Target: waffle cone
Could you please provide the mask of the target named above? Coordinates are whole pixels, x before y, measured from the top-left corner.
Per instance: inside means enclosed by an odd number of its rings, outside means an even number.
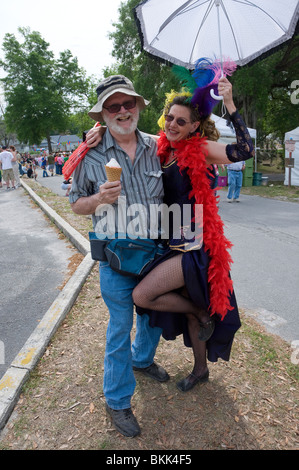
[[[106,173],[108,181],[111,182],[115,181],[119,181],[121,176],[122,170],[122,168],[118,168],[105,166]]]

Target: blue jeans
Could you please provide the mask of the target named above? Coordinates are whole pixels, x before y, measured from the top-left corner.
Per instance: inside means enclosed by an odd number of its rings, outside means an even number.
[[[149,319],[147,315],[136,315],[136,335],[133,343],[131,346],[131,332],[133,325],[133,317],[134,307],[132,297],[132,292],[138,281],[133,277],[124,276],[112,270],[109,266],[107,262],[100,262],[100,286],[103,299],[109,310],[110,317],[107,330],[106,341],[106,348],[104,362],[104,384],[103,388],[106,401],[109,407],[116,410],[130,408],[131,404],[131,398],[135,389],[136,383],[132,367],[147,367],[153,363],[156,350],[162,333],[162,329],[150,327],[148,323]]]
[[[228,170],[228,191],[227,198],[230,199],[238,199],[239,197],[242,185],[243,177],[243,173],[242,171],[238,171]]]

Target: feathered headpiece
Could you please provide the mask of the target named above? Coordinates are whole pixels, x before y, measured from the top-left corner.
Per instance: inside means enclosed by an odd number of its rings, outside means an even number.
[[[183,87],[180,92],[171,91],[173,92],[166,94],[166,99],[164,107],[164,111],[165,111],[175,96],[185,95],[189,97],[191,103],[198,111],[200,118],[204,119],[209,116],[216,105],[219,101],[212,97],[210,92],[213,89],[216,96],[218,94],[217,87],[219,80],[222,76],[231,76],[237,67],[236,63],[228,59],[221,62],[218,60],[213,61],[207,58],[201,58],[196,62],[195,67],[192,73],[183,67],[175,65],[171,68],[173,73],[181,82]],[[163,129],[165,124],[164,115],[158,121],[159,126]]]

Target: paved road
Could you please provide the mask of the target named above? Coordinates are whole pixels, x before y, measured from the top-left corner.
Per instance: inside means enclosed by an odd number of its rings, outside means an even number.
[[[58,288],[62,283],[67,273],[68,260],[76,251],[66,240],[58,238],[57,233],[40,210],[36,208],[31,200],[22,187],[14,191],[0,190],[0,262],[1,266],[0,275],[0,379],[23,346],[39,322],[59,293]]]
[[[269,331],[279,335],[290,342],[299,340],[299,326],[298,322],[299,294],[298,284],[299,276],[299,204],[254,196],[240,195],[241,203],[226,203],[226,191],[219,191],[221,199],[219,211],[226,227],[224,232],[234,245],[232,252],[234,263],[232,269],[232,275],[239,306],[255,310],[256,318],[266,325]]]
[[[50,189],[55,193],[60,196],[65,196],[66,191],[61,189],[61,185],[64,180],[64,179],[63,175],[54,175],[52,178],[51,176],[47,177],[42,177],[42,170],[39,168],[37,168],[38,178],[37,177],[37,182]],[[48,174],[50,175],[49,171]],[[25,178],[24,181],[26,182]]]

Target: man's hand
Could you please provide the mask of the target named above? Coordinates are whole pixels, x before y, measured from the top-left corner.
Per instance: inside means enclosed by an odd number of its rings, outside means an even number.
[[[113,204],[117,200],[121,193],[121,185],[120,181],[117,181],[113,182],[106,182],[102,185],[99,188],[99,195],[98,193],[99,204]]]

